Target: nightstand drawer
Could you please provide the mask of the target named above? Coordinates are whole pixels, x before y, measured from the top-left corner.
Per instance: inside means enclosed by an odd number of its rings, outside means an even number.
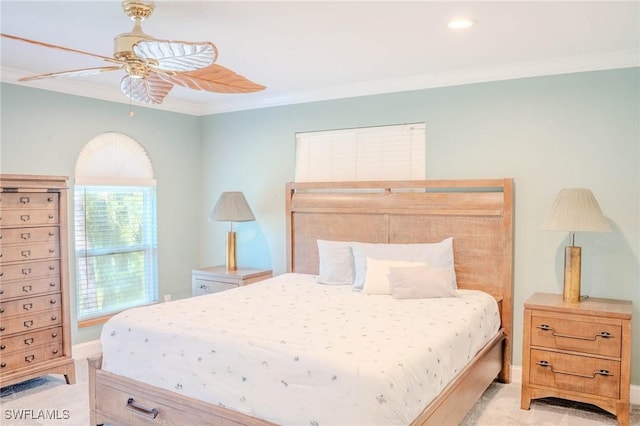
[[[213,293],[235,288],[239,287],[237,283],[231,283],[212,281],[205,280],[194,278],[194,290],[196,290],[201,294]]]
[[[620,325],[605,324],[594,322],[574,320],[569,316],[562,318],[554,318],[548,315],[537,316],[535,311],[532,315],[531,328],[531,345],[562,350],[574,351],[597,355],[617,357],[621,357],[621,342],[622,330]]]
[[[620,386],[620,363],[616,361],[532,349],[531,351],[529,380],[531,384],[545,386],[612,398],[619,398]]]

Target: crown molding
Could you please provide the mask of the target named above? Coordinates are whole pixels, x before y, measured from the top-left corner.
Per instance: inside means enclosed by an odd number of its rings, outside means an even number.
[[[409,91],[486,82],[572,73],[634,67],[640,67],[640,49],[558,58],[550,60],[503,64],[496,66],[467,69],[439,73],[425,74],[382,80],[362,82],[354,84],[327,87],[293,93],[286,92],[270,94],[265,92],[215,100],[207,104],[192,103],[168,98],[160,105],[151,105],[134,103],[135,108],[149,108],[199,116],[312,102],[380,94]],[[17,82],[27,73],[17,70],[0,68],[1,81],[12,84],[120,103],[129,105],[128,99],[120,92],[119,88],[110,89],[105,87],[63,78],[31,81],[27,83]]]

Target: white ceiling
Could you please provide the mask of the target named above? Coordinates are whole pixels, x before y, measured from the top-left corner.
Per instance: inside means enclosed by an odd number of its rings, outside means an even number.
[[[320,100],[495,80],[640,65],[640,1],[535,2],[373,1],[318,1],[308,2],[286,1],[155,1],[155,13],[141,25],[146,33],[158,39],[213,42],[219,50],[218,63],[268,88],[254,94],[218,94],[175,87],[158,108],[198,115]],[[132,30],[132,23],[123,12],[119,1],[7,1],[1,0],[1,32],[111,57],[115,35]],[[27,44],[1,38],[1,81],[13,83],[20,77],[35,74],[106,65],[98,59]],[[24,85],[125,103],[130,102],[119,90],[120,72],[80,78],[61,78],[19,83]],[[471,29],[454,31],[446,26],[455,17],[469,17],[477,22]]]

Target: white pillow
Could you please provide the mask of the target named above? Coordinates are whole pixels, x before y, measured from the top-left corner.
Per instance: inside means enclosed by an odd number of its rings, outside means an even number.
[[[321,240],[317,240],[319,260],[319,274],[316,281],[321,284],[336,285],[352,285],[354,276],[354,265],[351,247],[351,243],[345,242]]]
[[[393,298],[404,299],[429,298],[452,297],[458,297],[456,290],[452,289],[449,284],[450,280],[450,271],[445,268],[440,268],[427,266],[403,267],[392,267],[389,271],[389,279]]]
[[[383,294],[388,295],[392,294],[391,285],[389,278],[390,269],[404,267],[422,267],[427,266],[425,263],[404,261],[400,260],[389,260],[375,259],[367,257],[366,260],[366,275],[364,284],[362,290],[363,293],[368,294]]]
[[[366,258],[394,260],[401,260],[413,262],[423,262],[435,267],[445,268],[451,271],[449,284],[452,289],[457,289],[456,279],[454,266],[453,239],[451,237],[437,243],[405,244],[385,244],[363,243],[352,243],[352,248],[355,270],[354,282],[353,283],[354,289],[361,290],[364,284],[366,273]]]

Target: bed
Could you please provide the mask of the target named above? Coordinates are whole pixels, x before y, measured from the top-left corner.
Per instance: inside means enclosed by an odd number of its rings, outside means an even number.
[[[457,424],[494,379],[510,382],[512,310],[513,184],[511,179],[467,180],[389,182],[289,183],[286,188],[287,265],[288,273],[262,283],[227,292],[223,298],[211,295],[154,306],[135,319],[135,312],[126,312],[106,325],[105,358],[90,359],[89,386],[92,424],[206,424],[253,425],[276,424]],[[435,396],[425,399],[399,398],[390,392],[378,391],[373,381],[359,386],[350,372],[367,370],[367,353],[384,344],[370,337],[362,338],[356,311],[369,318],[387,307],[382,297],[363,295],[343,286],[324,286],[314,281],[319,272],[319,241],[397,244],[435,243],[451,238],[453,242],[456,281],[461,297],[451,299],[453,303],[470,305],[480,312],[491,308],[475,306],[476,296],[495,306],[495,314],[486,314],[491,325],[484,325],[484,340],[469,348],[464,362],[453,367],[452,379],[441,384]],[[134,352],[132,344],[122,344],[118,339],[130,329],[141,329],[143,321],[170,321],[179,332],[172,332],[176,339],[187,339],[175,346],[189,345],[178,311],[205,312],[199,322],[216,329],[218,336],[240,346],[226,355],[234,364],[219,365],[218,376],[229,376],[237,371],[238,385],[233,387],[227,382],[202,383],[225,391],[208,400],[181,380],[168,379],[174,387],[160,385],[152,380],[176,373],[181,368],[186,375],[192,366],[176,358],[161,370],[147,369],[153,377],[140,377],[140,368],[113,367],[113,352],[126,347],[129,352]],[[237,341],[233,314],[215,316],[205,313],[212,302],[220,310],[234,298],[250,307],[249,312],[261,311],[256,303],[294,288],[296,305],[286,309],[275,305],[275,311],[293,312],[296,308],[309,316],[299,330],[314,336],[313,347],[306,351],[295,344],[303,335],[281,337],[257,326],[251,327],[250,345],[269,353],[261,367],[282,362],[267,345],[269,340],[280,340],[289,368],[287,374],[294,374],[296,368],[308,373],[309,377],[280,379],[279,389],[263,387],[253,374],[240,373],[244,366],[266,357],[253,360]],[[344,337],[355,350],[323,335],[323,329],[341,327],[343,323],[315,324],[315,309],[325,310],[325,304],[313,304],[312,300],[321,299],[333,310],[332,298],[343,301],[353,312],[354,327],[342,327]],[[429,305],[430,299],[398,301],[403,310],[390,312],[397,318],[406,315],[416,324],[435,322],[418,316],[432,310],[436,316],[447,316]],[[253,381],[253,392],[269,395],[271,410],[252,409],[253,393],[246,391],[246,408],[223,398]],[[354,400],[361,401],[363,413],[372,412],[373,418],[350,416],[346,397],[332,401],[331,396],[345,391],[345,383],[353,385]],[[286,411],[314,413],[309,394],[332,407],[333,417],[324,415],[329,409],[320,409],[308,418],[298,414],[278,416]],[[399,419],[384,411],[386,407],[410,402],[412,406],[404,410],[409,417]],[[404,345],[417,354],[429,347],[411,334]],[[288,384],[312,379],[327,384],[309,392],[307,385],[296,387]],[[164,357],[167,351],[151,348],[139,355],[153,365],[152,356]],[[323,355],[334,351],[343,353],[341,365],[330,365]],[[212,353],[211,342],[208,347],[199,340],[194,350]],[[270,324],[286,323],[288,317],[279,318],[271,311]],[[458,319],[459,306],[454,306],[449,323],[464,322]],[[384,366],[391,384],[398,383],[391,367]],[[375,338],[385,339],[384,325],[372,324],[382,331]],[[333,318],[343,318],[344,310],[332,312]],[[438,333],[433,330],[417,330],[431,336]],[[214,351],[218,357],[226,351],[216,346]],[[209,317],[218,317],[211,325],[206,322]],[[377,399],[377,403],[367,407],[365,402]],[[415,384],[406,384],[406,394],[410,391]],[[140,336],[148,341],[142,347],[155,337]],[[210,335],[204,327],[199,333]],[[207,356],[198,356],[196,364]],[[419,384],[430,382],[423,377]]]

